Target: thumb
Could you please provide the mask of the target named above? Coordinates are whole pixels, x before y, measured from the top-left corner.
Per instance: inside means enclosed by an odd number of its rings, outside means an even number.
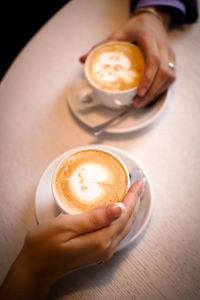
[[[106,42],[106,40],[104,40],[96,44],[86,53],[79,58],[79,60],[81,63],[85,63],[86,60],[89,54],[96,48],[102,44]]]
[[[121,203],[110,203],[112,204],[108,204],[97,207],[87,212],[81,214],[73,215],[66,215],[62,217],[64,217],[66,221],[65,223],[67,232],[70,233],[70,237],[67,238],[73,238],[80,235],[90,232],[95,231],[107,226],[113,222],[114,220],[118,219],[125,209],[125,206]],[[69,227],[71,227],[71,231],[70,229]]]
[[[125,197],[123,201],[123,203],[128,211],[130,212],[134,210],[136,205],[137,205],[138,200],[140,200],[142,194],[144,189],[145,181],[146,180],[145,178],[137,180],[129,189],[128,192]]]

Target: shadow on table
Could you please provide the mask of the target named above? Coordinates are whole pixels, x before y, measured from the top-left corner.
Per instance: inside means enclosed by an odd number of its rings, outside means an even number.
[[[148,134],[162,122],[167,112],[168,108],[168,106],[157,118],[157,119],[152,122],[152,123],[145,127],[136,131],[125,133],[117,133],[117,134],[105,132],[102,133],[98,136],[94,136],[91,130],[88,126],[84,124],[74,115],[69,106],[68,107],[71,113],[72,117],[75,121],[83,130],[88,132],[92,135],[93,135],[93,139],[91,143],[92,144],[100,144],[104,141],[106,140],[115,141],[117,140],[120,141],[128,140],[137,138],[141,136],[144,136]]]
[[[127,258],[131,251],[135,251],[134,250],[144,237],[149,227],[151,220],[151,218],[145,229],[137,239],[137,240],[130,245],[124,249],[114,254],[112,258],[108,261],[102,264],[98,264],[75,272],[64,277],[56,282],[52,287],[46,300],[52,300],[57,299],[61,297],[68,296],[76,292],[78,293],[97,287],[100,289],[104,287],[108,284],[110,284],[116,271],[120,266],[123,261]]]

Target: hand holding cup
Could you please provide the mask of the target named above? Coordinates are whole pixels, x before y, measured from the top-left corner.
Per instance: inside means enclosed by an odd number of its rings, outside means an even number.
[[[135,221],[140,202],[143,188],[143,181],[139,180],[130,187],[123,201],[124,211],[117,204],[106,204],[84,213],[75,215],[69,215],[61,214],[56,218],[51,220],[47,223],[36,227],[29,232],[25,240],[24,246],[21,252],[11,268],[3,284],[0,289],[0,296],[11,299],[16,298],[33,300],[38,299],[43,299],[47,296],[50,286],[59,278],[76,270],[102,262],[111,258],[116,248],[123,238],[127,235]]]

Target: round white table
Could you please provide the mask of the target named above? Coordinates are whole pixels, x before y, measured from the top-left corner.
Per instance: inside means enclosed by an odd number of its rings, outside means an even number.
[[[70,2],[48,21],[24,48],[9,69],[1,83],[0,90],[0,257],[0,282],[4,279],[9,268],[22,246],[27,231],[36,225],[35,210],[35,193],[40,177],[51,161],[64,152],[76,147],[95,143],[117,147],[128,152],[144,166],[149,175],[153,188],[154,207],[151,220],[142,235],[130,246],[114,255],[112,259],[104,264],[76,272],[58,281],[51,289],[48,299],[158,299],[187,300],[200,299],[200,136],[200,91],[199,87],[200,69],[200,29],[199,22],[192,25],[186,25],[181,29],[173,30],[169,35],[177,57],[177,80],[172,88],[165,112],[152,124],[140,131],[123,134],[104,134],[99,137],[95,137],[73,117],[66,103],[67,84],[73,71],[80,65],[78,58],[94,44],[104,38],[123,23],[129,16],[129,1],[113,0],[75,0]]]

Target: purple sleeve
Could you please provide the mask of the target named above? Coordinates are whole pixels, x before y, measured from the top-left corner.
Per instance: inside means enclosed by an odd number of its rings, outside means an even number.
[[[186,10],[185,6],[181,1],[177,0],[139,0],[135,8],[139,8],[149,6],[160,6],[167,10],[170,14],[173,20],[173,23],[177,23],[184,22],[184,21],[186,14]]]

